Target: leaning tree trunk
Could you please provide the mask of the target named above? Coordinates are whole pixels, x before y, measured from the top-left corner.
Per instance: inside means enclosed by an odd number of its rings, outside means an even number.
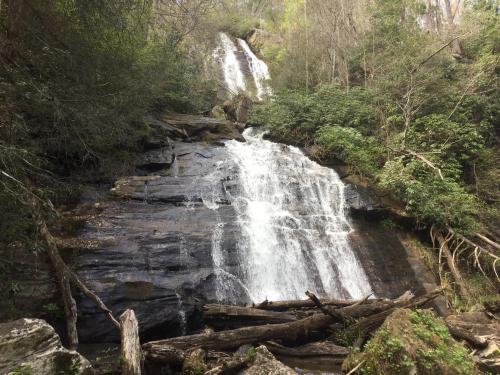
[[[455,281],[459,288],[460,295],[468,302],[472,299],[469,291],[457,266],[453,258],[453,256],[449,249],[448,244],[444,237],[443,237],[441,233],[437,233],[436,238],[440,246],[440,250],[446,258],[448,266],[452,274]]]
[[[48,228],[41,212],[36,197],[32,196],[30,202],[33,214],[34,221],[40,235],[43,238],[47,245],[47,253],[55,272],[55,274],[63,302],[66,322],[67,326],[68,344],[70,349],[76,349],[78,345],[78,337],[76,325],[77,321],[77,309],[75,300],[72,296],[69,276],[66,270],[66,266],[59,253],[55,240],[48,229]]]

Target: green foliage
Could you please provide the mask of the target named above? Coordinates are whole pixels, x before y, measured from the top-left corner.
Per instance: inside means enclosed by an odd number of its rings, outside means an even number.
[[[349,165],[354,172],[361,175],[374,176],[378,170],[381,160],[383,160],[383,149],[374,137],[364,136],[357,130],[353,128],[336,126],[328,126],[319,130],[317,134],[317,142],[324,147],[326,151],[331,153],[337,158]]]
[[[475,229],[475,216],[479,209],[479,202],[474,195],[466,192],[460,184],[450,179],[441,180],[435,171],[417,159],[412,159],[407,162],[401,158],[386,162],[379,175],[380,186],[389,191],[406,203],[406,209],[424,223],[429,224],[438,223],[444,226],[449,226],[464,231]]]
[[[272,100],[256,107],[251,114],[250,123],[256,126],[265,126],[269,128],[274,138],[291,143],[310,142],[315,139],[317,130],[327,126],[351,127],[363,135],[372,134],[376,128],[377,120],[375,108],[370,104],[372,97],[370,92],[362,89],[354,89],[347,92],[336,86],[322,86],[314,94],[307,94],[302,91],[284,91],[275,96]]]
[[[390,316],[365,347],[363,353],[352,353],[347,362],[352,367],[363,360],[363,363],[359,369],[361,374],[376,374],[385,375],[396,374],[400,375],[416,373],[421,374],[461,374],[466,375],[479,374],[472,359],[464,347],[452,339],[444,322],[429,311],[398,310]]]
[[[408,146],[421,152],[435,155],[444,162],[456,162],[462,164],[469,163],[477,157],[484,147],[484,140],[480,133],[481,128],[474,124],[470,123],[464,123],[460,124],[449,120],[446,116],[439,114],[432,114],[421,118],[417,118],[408,133]],[[450,176],[458,178],[461,176]]]
[[[251,360],[255,358],[257,354],[257,352],[255,348],[256,347],[252,347],[248,349],[246,353],[247,358]]]
[[[32,371],[30,366],[23,366],[17,368],[9,374],[14,375],[32,375]]]
[[[0,17],[0,204],[2,212],[0,242],[30,239],[33,235],[29,210],[25,208],[27,197],[34,193],[43,200],[50,199],[56,203],[69,203],[78,193],[77,189],[69,189],[66,181],[81,177],[105,180],[124,170],[150,133],[142,118],[149,112],[167,109],[183,112],[192,112],[208,108],[212,83],[198,79],[203,63],[183,45],[181,32],[168,24],[152,26],[153,12],[151,2],[143,0],[132,0],[125,2],[76,2],[71,0],[9,1],[3,5]]]

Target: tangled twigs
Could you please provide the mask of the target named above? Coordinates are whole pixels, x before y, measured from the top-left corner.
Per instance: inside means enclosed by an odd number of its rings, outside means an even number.
[[[489,275],[485,266],[485,257],[491,259],[491,270],[492,270],[497,282],[500,282],[500,276],[497,270],[497,265],[500,260],[500,256],[493,251],[485,247],[489,246],[496,247],[497,243],[482,235],[476,233],[475,236],[483,240],[487,245],[483,246],[460,234],[448,228],[444,231],[437,230],[433,226],[430,231],[430,235],[433,243],[433,247],[439,249],[438,262],[440,283],[443,284],[443,265],[442,258],[446,258],[448,267],[456,283],[463,298],[470,301],[471,296],[459,270],[458,263],[462,254],[466,251],[474,260],[473,265],[490,281],[491,272]]]

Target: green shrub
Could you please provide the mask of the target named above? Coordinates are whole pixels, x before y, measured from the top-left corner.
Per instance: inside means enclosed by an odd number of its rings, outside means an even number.
[[[336,126],[328,126],[320,129],[317,133],[316,141],[324,147],[326,151],[350,166],[352,170],[361,175],[374,176],[377,172],[383,159],[383,149],[374,137],[364,136],[357,130],[353,128]]]
[[[443,226],[449,226],[466,232],[474,229],[476,225],[475,218],[480,206],[478,199],[472,194],[466,192],[464,188],[457,182],[447,178],[441,180],[437,173],[419,160],[414,158],[405,163],[401,158],[386,162],[379,175],[379,186],[389,191],[405,203],[407,211],[412,214],[423,223],[430,224],[437,223]]]

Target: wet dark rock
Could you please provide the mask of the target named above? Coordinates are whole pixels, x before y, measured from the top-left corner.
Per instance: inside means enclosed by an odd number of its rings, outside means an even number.
[[[220,222],[224,222],[224,234],[221,245],[226,251],[226,267],[237,272],[236,248],[240,232],[234,208],[228,204],[228,199],[221,199],[232,186],[232,165],[228,163],[225,148],[198,143],[175,142],[172,146],[177,155],[175,165],[171,167],[166,175],[157,175],[124,177],[116,182],[112,192],[122,200],[101,203],[101,212],[87,221],[80,237],[102,244],[98,249],[81,251],[75,259],[75,266],[79,275],[103,300],[117,316],[127,308],[133,308],[139,321],[141,339],[157,339],[180,334],[185,330],[199,323],[200,319],[197,307],[206,301],[216,299],[216,286],[217,276],[212,257],[213,232]],[[106,316],[95,307],[94,303],[83,296],[79,296],[79,331],[81,340],[88,342],[118,340],[118,332]],[[235,289],[239,300],[244,301],[248,298],[243,290]]]
[[[52,274],[52,269],[44,253],[30,251],[23,245],[19,243],[4,247],[0,247],[0,257],[7,261],[4,265],[2,272],[5,272],[5,277],[0,278],[0,285],[5,294],[0,305],[0,320],[4,321],[19,318],[23,316],[40,316],[43,311],[45,306],[53,302],[58,295],[57,285]]]
[[[217,118],[194,115],[175,114],[164,116],[160,119],[150,119],[148,123],[152,127],[161,129],[166,132],[169,137],[176,139],[182,139],[192,141],[201,141],[210,142],[225,139],[234,139],[244,141],[237,127],[234,123],[223,118]]]
[[[353,216],[361,216],[365,218],[374,219],[382,218],[388,215],[389,211],[387,207],[384,207],[378,196],[370,189],[360,185],[347,184],[344,192],[346,204]]]
[[[64,374],[89,375],[94,373],[88,360],[75,351],[71,351],[64,348],[59,337],[51,326],[44,321],[39,319],[27,319],[26,318],[4,323],[0,323],[0,373],[5,374],[17,371],[24,373],[43,375]]]
[[[168,168],[172,165],[175,160],[175,154],[173,150],[169,147],[165,147],[155,150],[151,150],[144,153],[137,164],[137,167],[148,172],[156,172]]]
[[[223,109],[226,114],[227,118],[237,123],[245,124],[248,120],[248,116],[251,108],[252,108],[253,102],[247,95],[239,94],[231,99],[227,100],[223,103]]]

